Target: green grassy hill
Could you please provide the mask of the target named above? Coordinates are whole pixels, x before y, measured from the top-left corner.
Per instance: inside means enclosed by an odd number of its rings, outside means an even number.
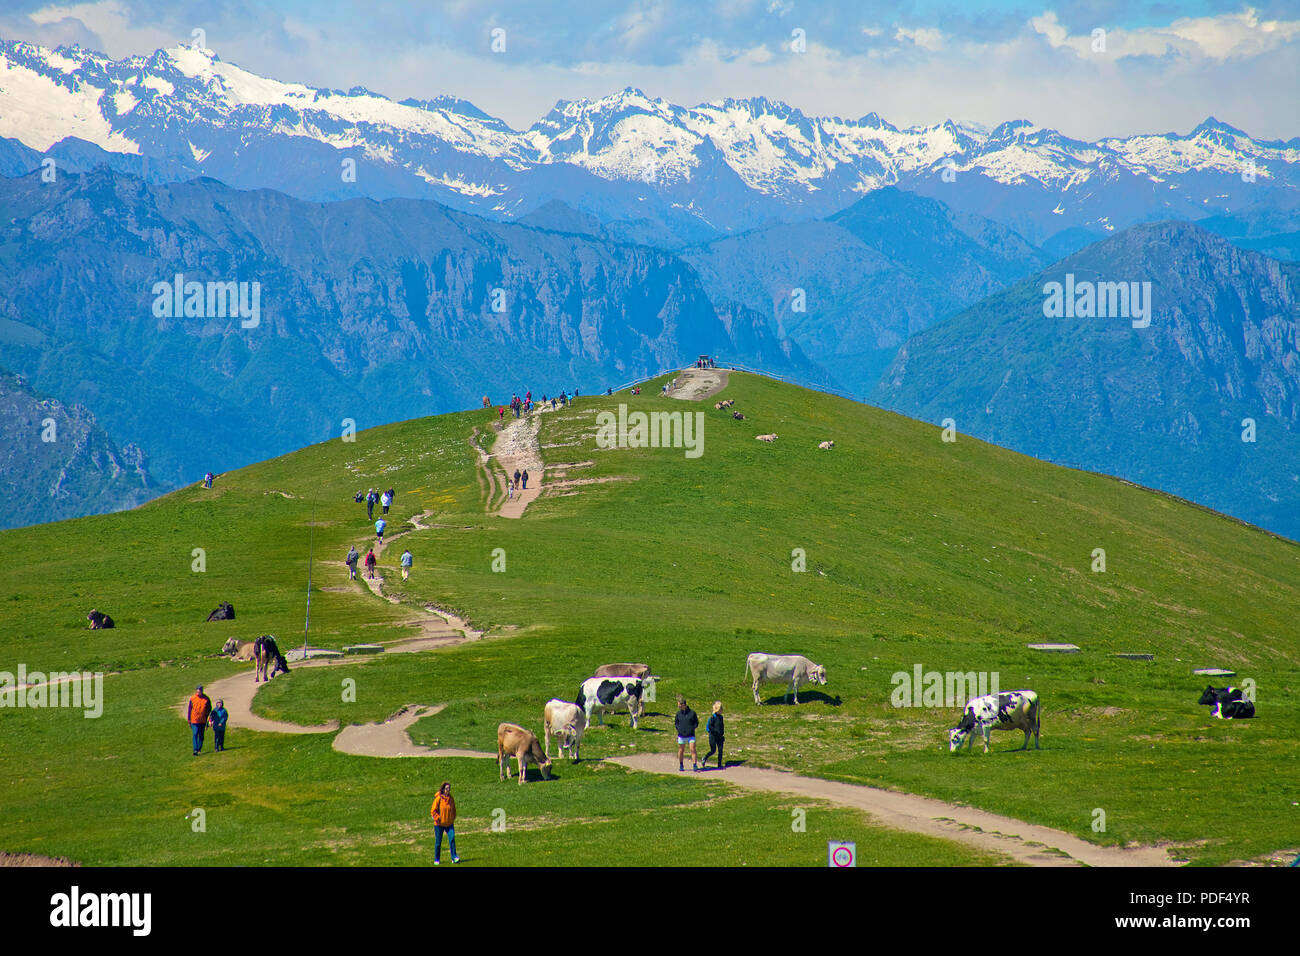
[[[427,863],[427,807],[440,780],[456,782],[462,855],[494,864],[598,863],[601,838],[649,837],[641,863],[825,864],[825,839],[858,839],[861,862],[934,865],[989,862],[961,846],[874,827],[848,809],[810,810],[807,833],[790,832],[792,799],[740,793],[722,783],[639,775],[589,758],[671,747],[672,696],[684,693],[702,715],[720,698],[728,716],[728,758],[957,800],[1109,844],[1171,842],[1196,863],[1217,864],[1300,846],[1294,779],[1300,699],[1300,546],[1164,495],[1030,459],[863,405],[736,373],[725,393],[749,419],[656,395],[591,398],[542,418],[541,439],[547,464],[593,461],[567,477],[621,479],[573,486],[533,502],[520,521],[486,515],[469,433],[489,416],[476,411],[381,427],[221,476],[213,490],[189,487],[133,511],[1,533],[0,670],[105,670],[106,708],[98,721],[67,711],[0,710],[2,848],[104,863]],[[326,647],[399,637],[423,603],[456,609],[490,634],[480,642],[342,667],[296,670],[258,694],[259,714],[301,723],[379,721],[407,703],[447,703],[411,729],[416,742],[493,751],[497,722],[510,719],[539,731],[544,701],[573,694],[598,663],[646,660],[663,679],[644,731],[631,732],[623,715],[588,733],[580,766],[557,761],[555,785],[499,784],[493,762],[464,759],[377,760],[334,753],[327,736],[295,737],[232,730],[228,754],[190,757],[187,729],[172,708],[200,682],[235,673],[239,666],[213,657],[226,637],[277,633],[287,646],[301,641],[312,508],[316,554],[311,643]],[[958,708],[893,708],[894,673],[924,671],[996,671],[1001,689],[1034,688],[1043,700],[1043,751],[1011,755],[1020,735],[994,735],[991,756],[948,754],[945,740]],[[347,582],[342,554],[373,537],[356,489],[396,486],[392,531],[426,510],[431,528],[403,538],[417,560],[411,582],[399,581],[396,546],[380,562],[397,607]],[[596,449],[594,415],[618,406],[706,413],[703,456],[688,460],[680,449]],[[801,653],[828,667],[829,685],[802,693],[800,706],[755,705],[742,671],[748,652]],[[1191,671],[1222,665],[1257,683],[1258,720],[1219,722],[1195,702],[1206,682]],[[1076,642],[1080,655],[1043,655],[1025,647],[1034,641]],[[113,614],[117,630],[83,630],[90,606]],[[236,622],[204,623],[221,599],[236,605]],[[183,814],[205,807],[208,832],[195,835]],[[494,808],[506,811],[506,833],[488,833]],[[341,701],[340,679],[356,678],[356,702]],[[1106,572],[1092,572],[1094,548],[1106,549]],[[1106,810],[1106,833],[1092,832],[1095,808]],[[1151,662],[1114,658],[1119,651],[1155,654]],[[806,553],[806,572],[792,571],[793,550]],[[206,571],[192,571],[195,549],[205,549]]]

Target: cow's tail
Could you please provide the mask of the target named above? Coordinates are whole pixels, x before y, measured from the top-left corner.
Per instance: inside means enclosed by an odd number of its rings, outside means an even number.
[[[1034,730],[1036,746],[1040,736],[1041,726],[1041,718],[1042,702],[1041,698],[1036,695],[1035,699],[1034,714]]]

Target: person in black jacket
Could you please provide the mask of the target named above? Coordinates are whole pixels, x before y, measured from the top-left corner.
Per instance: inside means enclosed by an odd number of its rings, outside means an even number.
[[[710,749],[704,759],[706,763],[716,750],[718,758],[718,769],[723,769],[724,720],[721,712],[722,708],[721,701],[715,701],[712,708],[713,712],[708,721],[706,727],[710,745]]]
[[[678,710],[675,716],[675,726],[679,748],[679,771],[684,771],[684,754],[687,743],[689,744],[693,762],[693,770],[698,772],[700,768],[697,753],[695,736],[698,725],[698,718],[696,714],[688,705],[684,698],[678,698]]]

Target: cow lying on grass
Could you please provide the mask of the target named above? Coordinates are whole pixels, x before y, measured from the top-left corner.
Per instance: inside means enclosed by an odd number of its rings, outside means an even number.
[[[835,442],[832,440],[819,443],[818,448],[821,450],[833,450],[835,446]]]
[[[779,437],[775,434],[756,435],[756,440],[762,441],[770,443],[775,441]]]
[[[1243,699],[1243,693],[1241,689],[1233,687],[1216,688],[1208,685],[1198,701],[1199,705],[1216,705],[1232,701],[1238,701]]]
[[[826,669],[805,657],[798,655],[774,655],[756,652],[748,655],[746,669],[751,680],[755,703],[760,704],[759,688],[761,684],[776,683],[787,685],[787,702],[793,694],[794,703],[798,704],[797,694],[799,687],[812,683],[823,685],[827,683]]]
[[[232,656],[235,661],[255,661],[256,641],[244,641],[231,637],[225,642],[221,650],[221,654]]]
[[[715,404],[715,410],[722,410],[730,407],[734,405],[734,399],[728,399],[730,400],[720,401]]]
[[[564,757],[566,748],[575,762],[580,760],[579,753],[582,737],[587,725],[586,715],[583,709],[572,703],[553,698],[544,707],[544,752],[548,760],[552,735],[558,740],[559,757]]]
[[[1031,690],[1021,690],[977,697],[968,702],[958,726],[950,730],[949,738],[950,752],[957,752],[964,742],[971,749],[976,734],[983,737],[985,755],[989,752],[989,736],[993,729],[1005,730],[1018,729],[1025,733],[1024,743],[1020,750],[1027,750],[1031,731],[1034,737],[1035,749],[1039,749],[1040,707],[1038,696]]]
[[[538,765],[545,779],[550,779],[551,762],[534,733],[518,725],[504,722],[499,725],[497,741],[497,752],[500,771],[500,780],[505,781],[510,776],[509,761],[511,756],[515,757],[518,765],[519,781],[520,786],[526,782],[526,769],[528,762]]]
[[[1215,704],[1212,716],[1221,719],[1247,719],[1255,717],[1255,707],[1252,701],[1244,699],[1221,702]]]
[[[235,613],[232,605],[228,602],[222,602],[219,606],[210,613],[207,618],[207,622],[230,620],[235,620]]]
[[[97,609],[93,609],[88,615],[89,625],[89,629],[111,629],[115,627],[113,619],[108,615],[98,611]]]

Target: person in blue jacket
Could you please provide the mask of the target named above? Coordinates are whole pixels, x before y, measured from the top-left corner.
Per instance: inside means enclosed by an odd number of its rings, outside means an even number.
[[[224,707],[224,701],[219,698],[210,716],[210,723],[214,731],[214,751],[219,752],[224,751],[224,742],[226,726],[228,721],[228,712]]]

